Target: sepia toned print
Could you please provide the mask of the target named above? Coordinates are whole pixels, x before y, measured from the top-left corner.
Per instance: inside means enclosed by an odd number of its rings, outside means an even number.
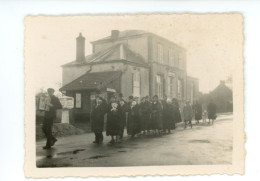
[[[26,151],[25,162],[25,176],[34,178],[76,176],[125,176],[148,175],[185,175],[208,174],[243,174],[245,153],[244,148],[243,93],[243,18],[240,14],[152,14],[148,15],[120,15],[52,16],[29,16],[25,18],[25,94],[25,147]]]

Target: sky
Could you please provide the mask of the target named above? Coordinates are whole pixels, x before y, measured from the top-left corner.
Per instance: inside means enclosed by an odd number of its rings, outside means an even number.
[[[53,87],[57,89],[61,87],[62,73],[61,65],[75,60],[76,54],[76,37],[81,33],[86,39],[85,45],[86,55],[91,54],[92,50],[90,42],[110,35],[111,30],[124,30],[137,29],[151,32],[168,39],[185,48],[187,52],[187,71],[188,75],[199,78],[199,88],[201,92],[206,93],[218,86],[220,80],[226,80],[228,76],[232,76],[237,61],[241,61],[243,46],[243,23],[242,16],[238,14],[182,14],[168,15],[140,15],[136,16],[132,15],[124,16],[49,16],[26,17],[25,21],[25,55],[26,61],[29,65],[29,70],[33,72],[34,86],[36,90],[45,89],[49,87]]]

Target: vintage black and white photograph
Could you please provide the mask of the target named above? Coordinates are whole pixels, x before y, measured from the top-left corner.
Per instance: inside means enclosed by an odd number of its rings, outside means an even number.
[[[61,169],[58,176],[117,175],[141,175],[165,174],[169,175],[180,174],[242,173],[244,168],[243,95],[243,17],[239,14],[148,14],[144,15],[96,15],[74,16],[29,16],[25,18],[25,30],[26,118],[26,159],[25,168],[28,175],[40,176],[46,170]]]

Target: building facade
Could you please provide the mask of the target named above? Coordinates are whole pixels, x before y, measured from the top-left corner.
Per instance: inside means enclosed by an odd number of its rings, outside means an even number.
[[[139,97],[158,95],[161,100],[165,94],[170,98],[176,98],[181,102],[188,99],[192,101],[197,98],[199,87],[198,79],[187,76],[186,67],[186,50],[180,46],[164,38],[149,32],[138,30],[128,30],[124,31],[112,30],[110,36],[91,42],[92,46],[92,54],[85,57],[85,38],[80,34],[76,41],[76,60],[62,66],[62,82],[63,86],[60,90],[67,95],[75,98],[75,109],[81,114],[85,114],[83,117],[90,113],[91,107],[91,100],[94,100],[96,94],[102,95],[105,99],[109,99],[111,95],[118,93],[122,93],[125,98],[131,95]]]

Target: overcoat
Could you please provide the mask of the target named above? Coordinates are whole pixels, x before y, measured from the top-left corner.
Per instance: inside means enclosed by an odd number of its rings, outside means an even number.
[[[45,118],[48,119],[55,119],[56,117],[56,111],[57,109],[61,109],[62,107],[62,106],[59,100],[56,96],[52,95],[51,97],[50,95],[50,100],[51,98],[50,103],[54,106],[50,107],[49,106],[49,111],[46,111],[45,114]]]
[[[173,105],[168,103],[165,103],[163,107],[163,129],[172,129],[173,127],[174,122],[174,118]]]
[[[179,105],[175,104],[173,104],[173,119],[175,123],[177,123],[182,121],[181,117],[180,108],[179,110]]]
[[[192,107],[189,105],[185,105],[183,109],[183,114],[185,122],[186,121],[191,121],[192,119],[192,114],[193,116],[192,111]]]
[[[106,134],[108,136],[115,136],[120,134],[120,125],[121,113],[121,109],[119,104],[117,103],[118,105],[116,110],[113,110],[112,107],[112,103],[110,103],[110,105],[108,107],[107,113],[107,117]]]
[[[134,135],[140,133],[141,129],[140,125],[139,108],[139,106],[137,105],[133,106],[135,107],[130,107],[130,109],[128,113],[128,117],[127,132],[128,135]]]
[[[208,115],[208,119],[216,119],[216,105],[212,102],[208,104],[210,105],[207,106]]]
[[[151,121],[151,125],[152,129],[162,129],[162,106],[160,102],[158,100],[157,102],[153,102],[152,105]]]
[[[195,120],[201,120],[202,118],[202,105],[198,103],[196,103],[195,105],[194,103],[194,108]]]
[[[128,109],[128,106],[126,102],[125,103],[123,106],[120,106],[121,108],[120,114],[121,112],[120,117],[120,128],[123,129],[124,129],[124,128],[126,125],[126,113]]]
[[[151,128],[151,103],[148,101],[144,101],[146,102],[142,102],[140,105],[140,114],[141,130],[143,131],[152,129]]]
[[[107,107],[106,107],[105,103],[103,103],[99,105],[96,105],[91,114],[91,127],[93,132],[95,132],[99,133],[103,131],[104,127],[104,115],[105,115],[107,111]]]

